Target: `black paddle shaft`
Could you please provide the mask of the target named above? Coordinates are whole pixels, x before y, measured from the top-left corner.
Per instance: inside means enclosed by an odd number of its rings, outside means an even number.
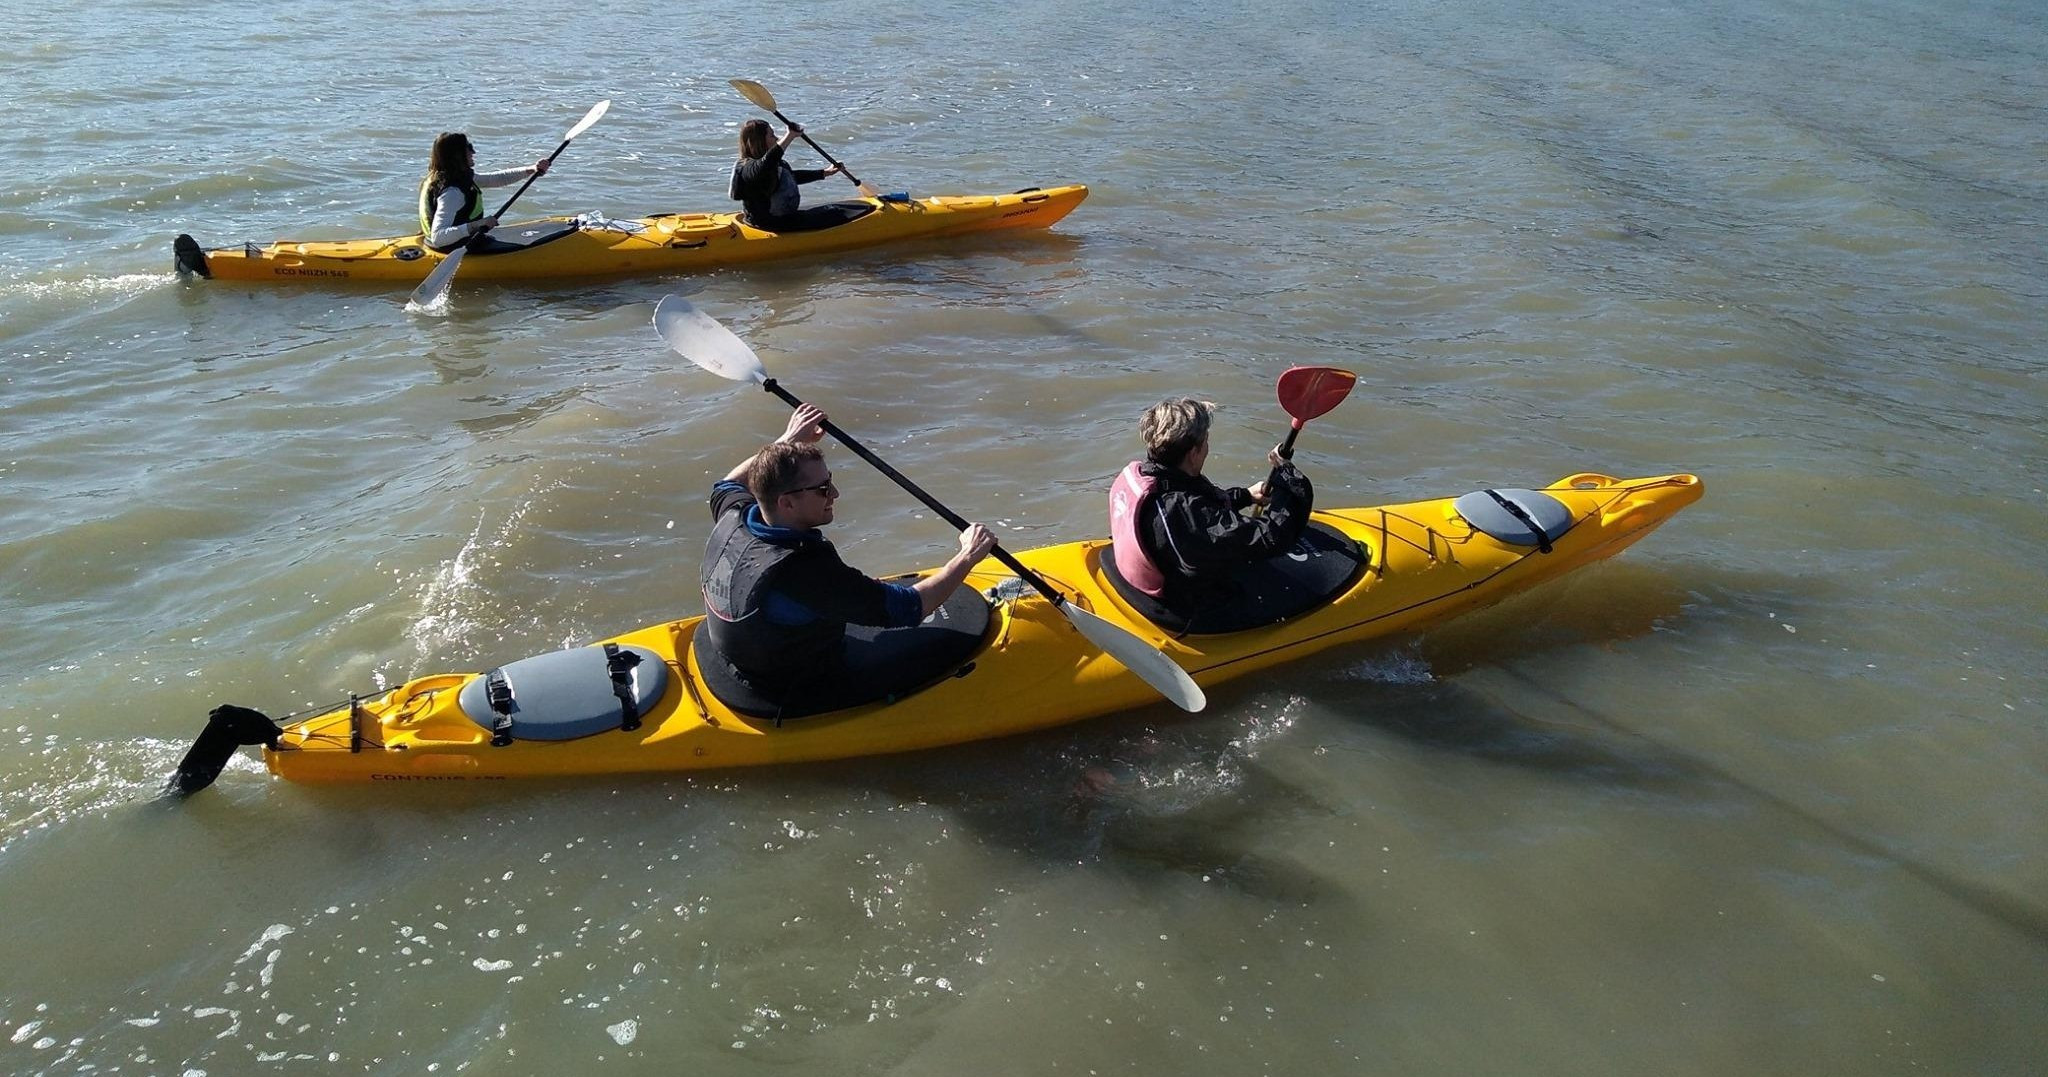
[[[955,513],[828,420],[822,424],[826,432],[884,474],[956,528],[964,531],[972,524]],[[998,544],[990,553],[1056,606],[1064,606],[1066,600],[1037,574],[1019,562]],[[783,388],[772,377],[762,381],[762,387],[787,403],[794,409],[801,406],[804,402]]]
[[[528,176],[525,180],[505,202],[498,209],[492,216],[493,221],[499,219],[539,176],[539,172]],[[570,144],[573,139],[565,139],[545,160],[551,165]]]
[[[1303,424],[1297,422],[1291,426],[1285,439],[1279,448],[1279,453],[1283,460],[1291,460],[1294,444]],[[1270,473],[1265,488],[1268,498],[1280,477],[1280,468],[1274,467]]]
[[[841,162],[832,157],[830,153],[812,139],[807,132],[799,129],[799,135],[809,146],[829,163],[841,169],[842,173],[857,186],[862,182]],[[777,109],[772,109],[773,114],[784,123],[785,127],[796,126],[783,114]]]

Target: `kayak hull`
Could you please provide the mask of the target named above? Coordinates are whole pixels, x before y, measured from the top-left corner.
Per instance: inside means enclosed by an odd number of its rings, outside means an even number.
[[[863,216],[827,229],[772,234],[741,222],[736,213],[670,214],[617,222],[559,217],[503,224],[492,235],[546,234],[550,237],[525,249],[466,256],[460,274],[469,281],[557,279],[638,274],[694,272],[769,260],[841,253],[916,239],[952,237],[998,230],[1050,227],[1087,198],[1086,186],[1069,185],[1000,195],[940,196],[900,201],[878,198],[854,199],[871,207]],[[417,285],[447,257],[422,246],[420,234],[388,238],[339,241],[278,240],[267,245],[248,244],[205,250],[182,235],[175,248],[180,271],[216,280],[267,283],[369,282]]]
[[[631,731],[615,728],[569,740],[492,742],[492,732],[464,713],[456,697],[480,673],[434,675],[284,727],[278,746],[264,751],[267,768],[286,779],[317,782],[481,780],[758,766],[898,753],[1023,733],[1155,703],[1156,692],[1088,642],[1051,603],[1029,591],[992,600],[988,629],[979,650],[950,677],[895,702],[881,702],[783,723],[736,714],[708,693],[693,647],[701,616],[652,625],[605,641],[654,653],[668,668],[667,687]],[[1314,519],[1359,544],[1367,566],[1331,601],[1281,623],[1226,635],[1173,637],[1145,620],[1117,594],[1102,571],[1107,541],[1093,540],[1023,551],[1016,556],[1075,603],[1157,645],[1205,688],[1338,646],[1419,629],[1518,593],[1624,549],[1703,494],[1703,483],[1691,474],[1627,480],[1589,473],[1570,476],[1542,490],[1569,510],[1573,524],[1545,550],[1498,539],[1466,522],[1449,498],[1398,505],[1316,512]],[[998,562],[989,560],[968,577],[968,586],[1002,596],[1017,590]]]

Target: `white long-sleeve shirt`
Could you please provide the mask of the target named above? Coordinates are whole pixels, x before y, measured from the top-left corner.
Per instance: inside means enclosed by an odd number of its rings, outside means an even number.
[[[438,248],[447,248],[476,232],[480,221],[458,222],[457,218],[466,200],[462,190],[450,187],[441,191],[436,200],[431,219],[431,227],[426,238],[428,246]],[[534,168],[530,167],[475,173],[474,180],[481,189],[507,186],[521,181],[534,173]]]

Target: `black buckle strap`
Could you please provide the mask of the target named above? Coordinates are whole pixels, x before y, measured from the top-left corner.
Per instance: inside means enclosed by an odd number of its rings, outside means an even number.
[[[638,653],[622,649],[614,643],[604,643],[603,647],[614,695],[618,698],[621,708],[621,730],[633,731],[641,727],[640,714],[634,691],[633,671],[643,660]]]
[[[509,746],[512,742],[512,708],[514,704],[514,693],[501,668],[494,668],[486,674],[486,691],[488,702],[495,716],[491,744],[498,747]]]
[[[1539,551],[1544,554],[1550,554],[1553,548],[1547,533],[1516,503],[1504,497],[1496,490],[1490,488],[1485,491],[1490,498],[1533,532],[1537,539]]]

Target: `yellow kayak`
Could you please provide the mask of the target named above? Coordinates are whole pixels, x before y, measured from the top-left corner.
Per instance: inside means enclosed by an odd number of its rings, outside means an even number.
[[[299,781],[400,781],[493,779],[754,766],[902,752],[1022,733],[1154,703],[1159,698],[1145,683],[1091,645],[1056,608],[989,559],[926,625],[881,633],[849,650],[851,664],[879,654],[878,665],[848,690],[882,698],[794,720],[779,720],[736,694],[700,643],[700,616],[656,624],[600,643],[520,660],[483,673],[433,675],[282,726],[243,708],[222,707],[177,779],[188,792],[209,783],[238,743],[267,743],[264,758],[273,774]],[[1206,688],[1326,649],[1417,629],[1508,597],[1625,548],[1703,495],[1703,482],[1687,474],[1625,480],[1582,472],[1539,490],[1490,490],[1407,504],[1316,512],[1304,542],[1248,579],[1246,608],[1224,610],[1209,623],[1166,627],[1147,617],[1144,598],[1117,580],[1109,542],[1097,539],[1022,551],[1016,557],[1076,604],[1154,643]],[[210,764],[198,758],[209,737],[224,745]]]
[[[918,199],[870,197],[829,204],[845,222],[812,231],[773,233],[742,223],[737,213],[671,214],[635,219],[553,217],[500,225],[489,233],[490,245],[472,246],[461,269],[464,280],[521,280],[696,271],[765,260],[837,253],[924,237],[949,237],[997,230],[1050,227],[1087,198],[1086,186],[1069,185],[997,195],[938,196]],[[173,247],[179,273],[218,280],[273,282],[371,281],[418,284],[446,257],[425,247],[419,234],[391,238],[336,241],[289,240],[206,249],[190,236],[180,235]]]

